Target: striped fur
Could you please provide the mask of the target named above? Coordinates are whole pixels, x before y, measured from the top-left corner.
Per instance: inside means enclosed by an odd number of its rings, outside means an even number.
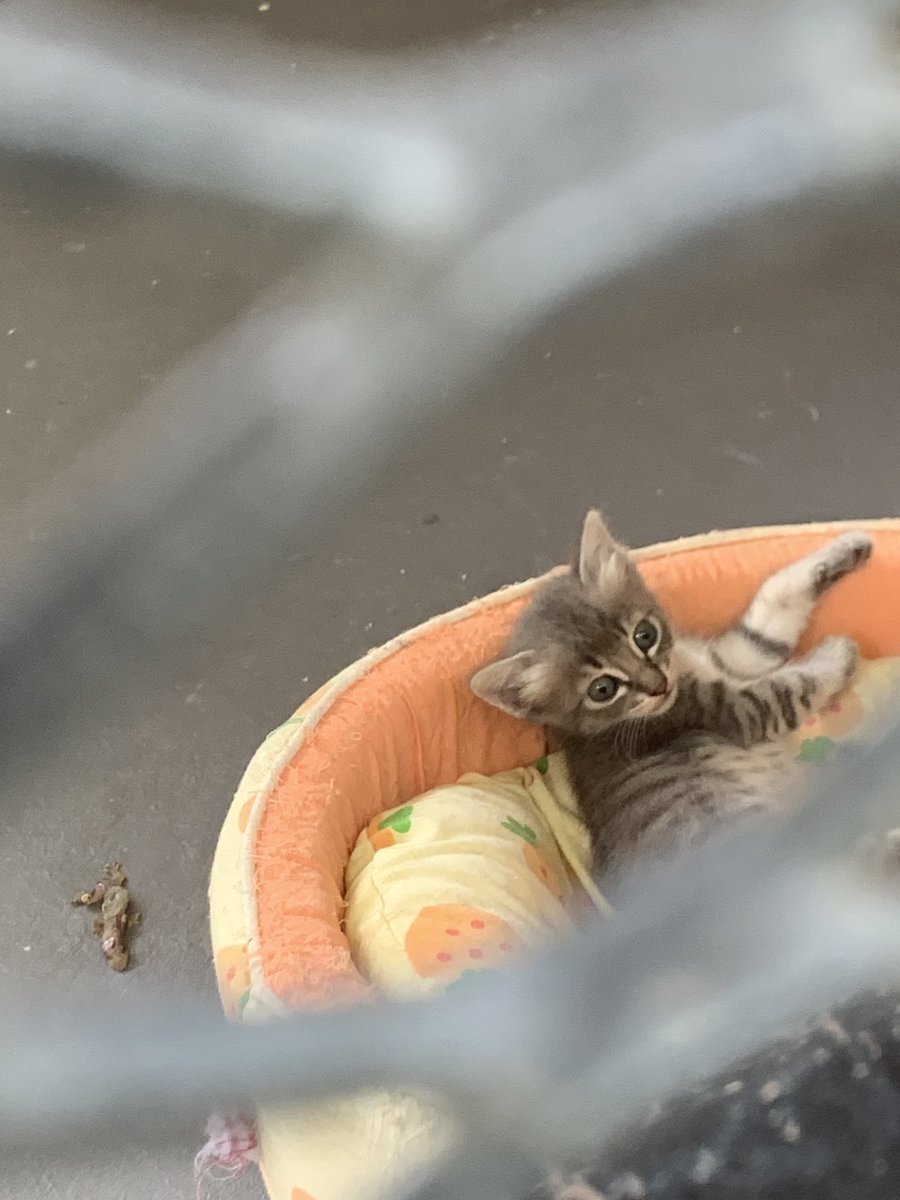
[[[661,855],[703,838],[722,823],[782,804],[792,774],[784,736],[825,706],[850,682],[857,664],[857,648],[849,638],[829,637],[800,660],[791,657],[818,600],[828,588],[869,560],[873,542],[864,532],[845,534],[766,579],[738,623],[709,643],[677,634],[621,545],[612,539],[597,512],[587,518],[572,573],[551,580],[538,591],[512,634],[506,656],[476,673],[471,684],[477,695],[516,716],[547,725],[565,750],[571,780],[591,835],[596,870],[608,875],[640,857]]]

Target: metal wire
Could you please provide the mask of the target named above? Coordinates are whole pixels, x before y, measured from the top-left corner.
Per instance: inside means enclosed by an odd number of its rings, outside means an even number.
[[[585,287],[605,283],[644,257],[747,212],[893,173],[900,161],[900,103],[885,3],[708,5],[570,20],[487,58],[480,53],[388,64],[343,59],[304,61],[301,101],[290,101],[253,60],[228,64],[233,86],[183,78],[162,43],[91,44],[88,25],[51,36],[23,12],[0,17],[0,146],[89,160],[139,180],[256,203],[305,218],[340,217],[346,233],[306,282],[291,281],[144,399],[138,411],[41,497],[41,524],[56,531],[41,553],[7,565],[0,605],[0,729],[7,763],[30,746],[33,732],[101,679],[108,687],[211,611],[214,600],[276,555],[282,538],[352,489],[409,426],[424,421],[509,338]],[[862,983],[889,977],[898,946],[896,901],[868,893],[834,865],[833,852],[892,810],[900,740],[894,736],[785,828],[715,847],[624,901],[616,921],[536,964],[435,1003],[324,1014],[236,1032],[204,1014],[164,1014],[59,1036],[26,1029],[0,1046],[0,1148],[62,1151],[100,1130],[144,1137],[168,1133],[212,1104],[301,1100],[366,1086],[424,1087],[446,1096],[462,1126],[480,1135],[422,1194],[463,1194],[484,1170],[496,1195],[516,1193],[524,1168],[581,1149],[573,1130],[599,1144],[618,1122]],[[653,1001],[647,983],[679,971],[697,984],[683,1007]],[[405,1063],[386,1049],[402,1021]]]

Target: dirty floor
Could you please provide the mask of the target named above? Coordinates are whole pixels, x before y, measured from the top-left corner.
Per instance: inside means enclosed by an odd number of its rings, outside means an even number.
[[[600,501],[623,536],[637,544],[714,527],[825,518],[900,514],[897,395],[900,376],[900,251],[894,198],[881,196],[809,214],[784,248],[748,273],[745,257],[730,258],[725,284],[717,255],[691,255],[572,308],[505,355],[428,434],[405,448],[350,511],[339,512],[314,545],[299,546],[250,598],[235,602],[177,661],[160,664],[116,715],[93,715],[60,735],[48,729],[46,749],[0,816],[0,858],[6,899],[0,907],[0,1005],[17,1005],[30,989],[122,1008],[145,992],[212,996],[204,890],[216,832],[242,768],[261,739],[314,687],[360,653],[433,613],[548,567],[566,551],[583,508]],[[0,162],[0,546],[38,535],[19,524],[18,506],[140,398],[141,391],[285,271],[298,236],[281,223],[17,161]],[[280,44],[310,38],[334,44],[387,47],[456,37],[501,37],[514,23],[541,19],[542,9],[514,0],[458,0],[438,6],[399,0],[307,0],[258,8],[254,0],[173,0],[158,11],[248,23]],[[28,1200],[186,1200],[193,1195],[191,1162],[201,1131],[189,1129],[178,1147],[124,1160],[111,1148],[93,1163],[0,1165],[0,1196]],[[133,972],[118,977],[103,968],[84,914],[65,905],[110,856],[124,860],[146,917]],[[246,1180],[220,1191],[235,1200],[262,1196],[258,1183]]]

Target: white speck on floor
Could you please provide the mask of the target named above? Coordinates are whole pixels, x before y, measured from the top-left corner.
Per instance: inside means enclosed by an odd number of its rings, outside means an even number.
[[[24,370],[32,370],[36,368],[37,364],[37,360],[32,358],[28,360],[24,363]]]
[[[747,466],[754,467],[760,466],[760,459],[756,455],[733,446],[724,446],[722,452],[723,456],[733,459]]]
[[[817,406],[811,403],[806,405],[806,409],[809,413],[811,418],[814,423],[819,421],[820,416],[820,412]]]

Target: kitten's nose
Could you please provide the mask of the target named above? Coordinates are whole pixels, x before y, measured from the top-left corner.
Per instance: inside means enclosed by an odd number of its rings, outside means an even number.
[[[669,689],[668,679],[660,673],[659,678],[655,679],[652,685],[646,688],[647,694],[652,697],[658,697],[666,695]]]

